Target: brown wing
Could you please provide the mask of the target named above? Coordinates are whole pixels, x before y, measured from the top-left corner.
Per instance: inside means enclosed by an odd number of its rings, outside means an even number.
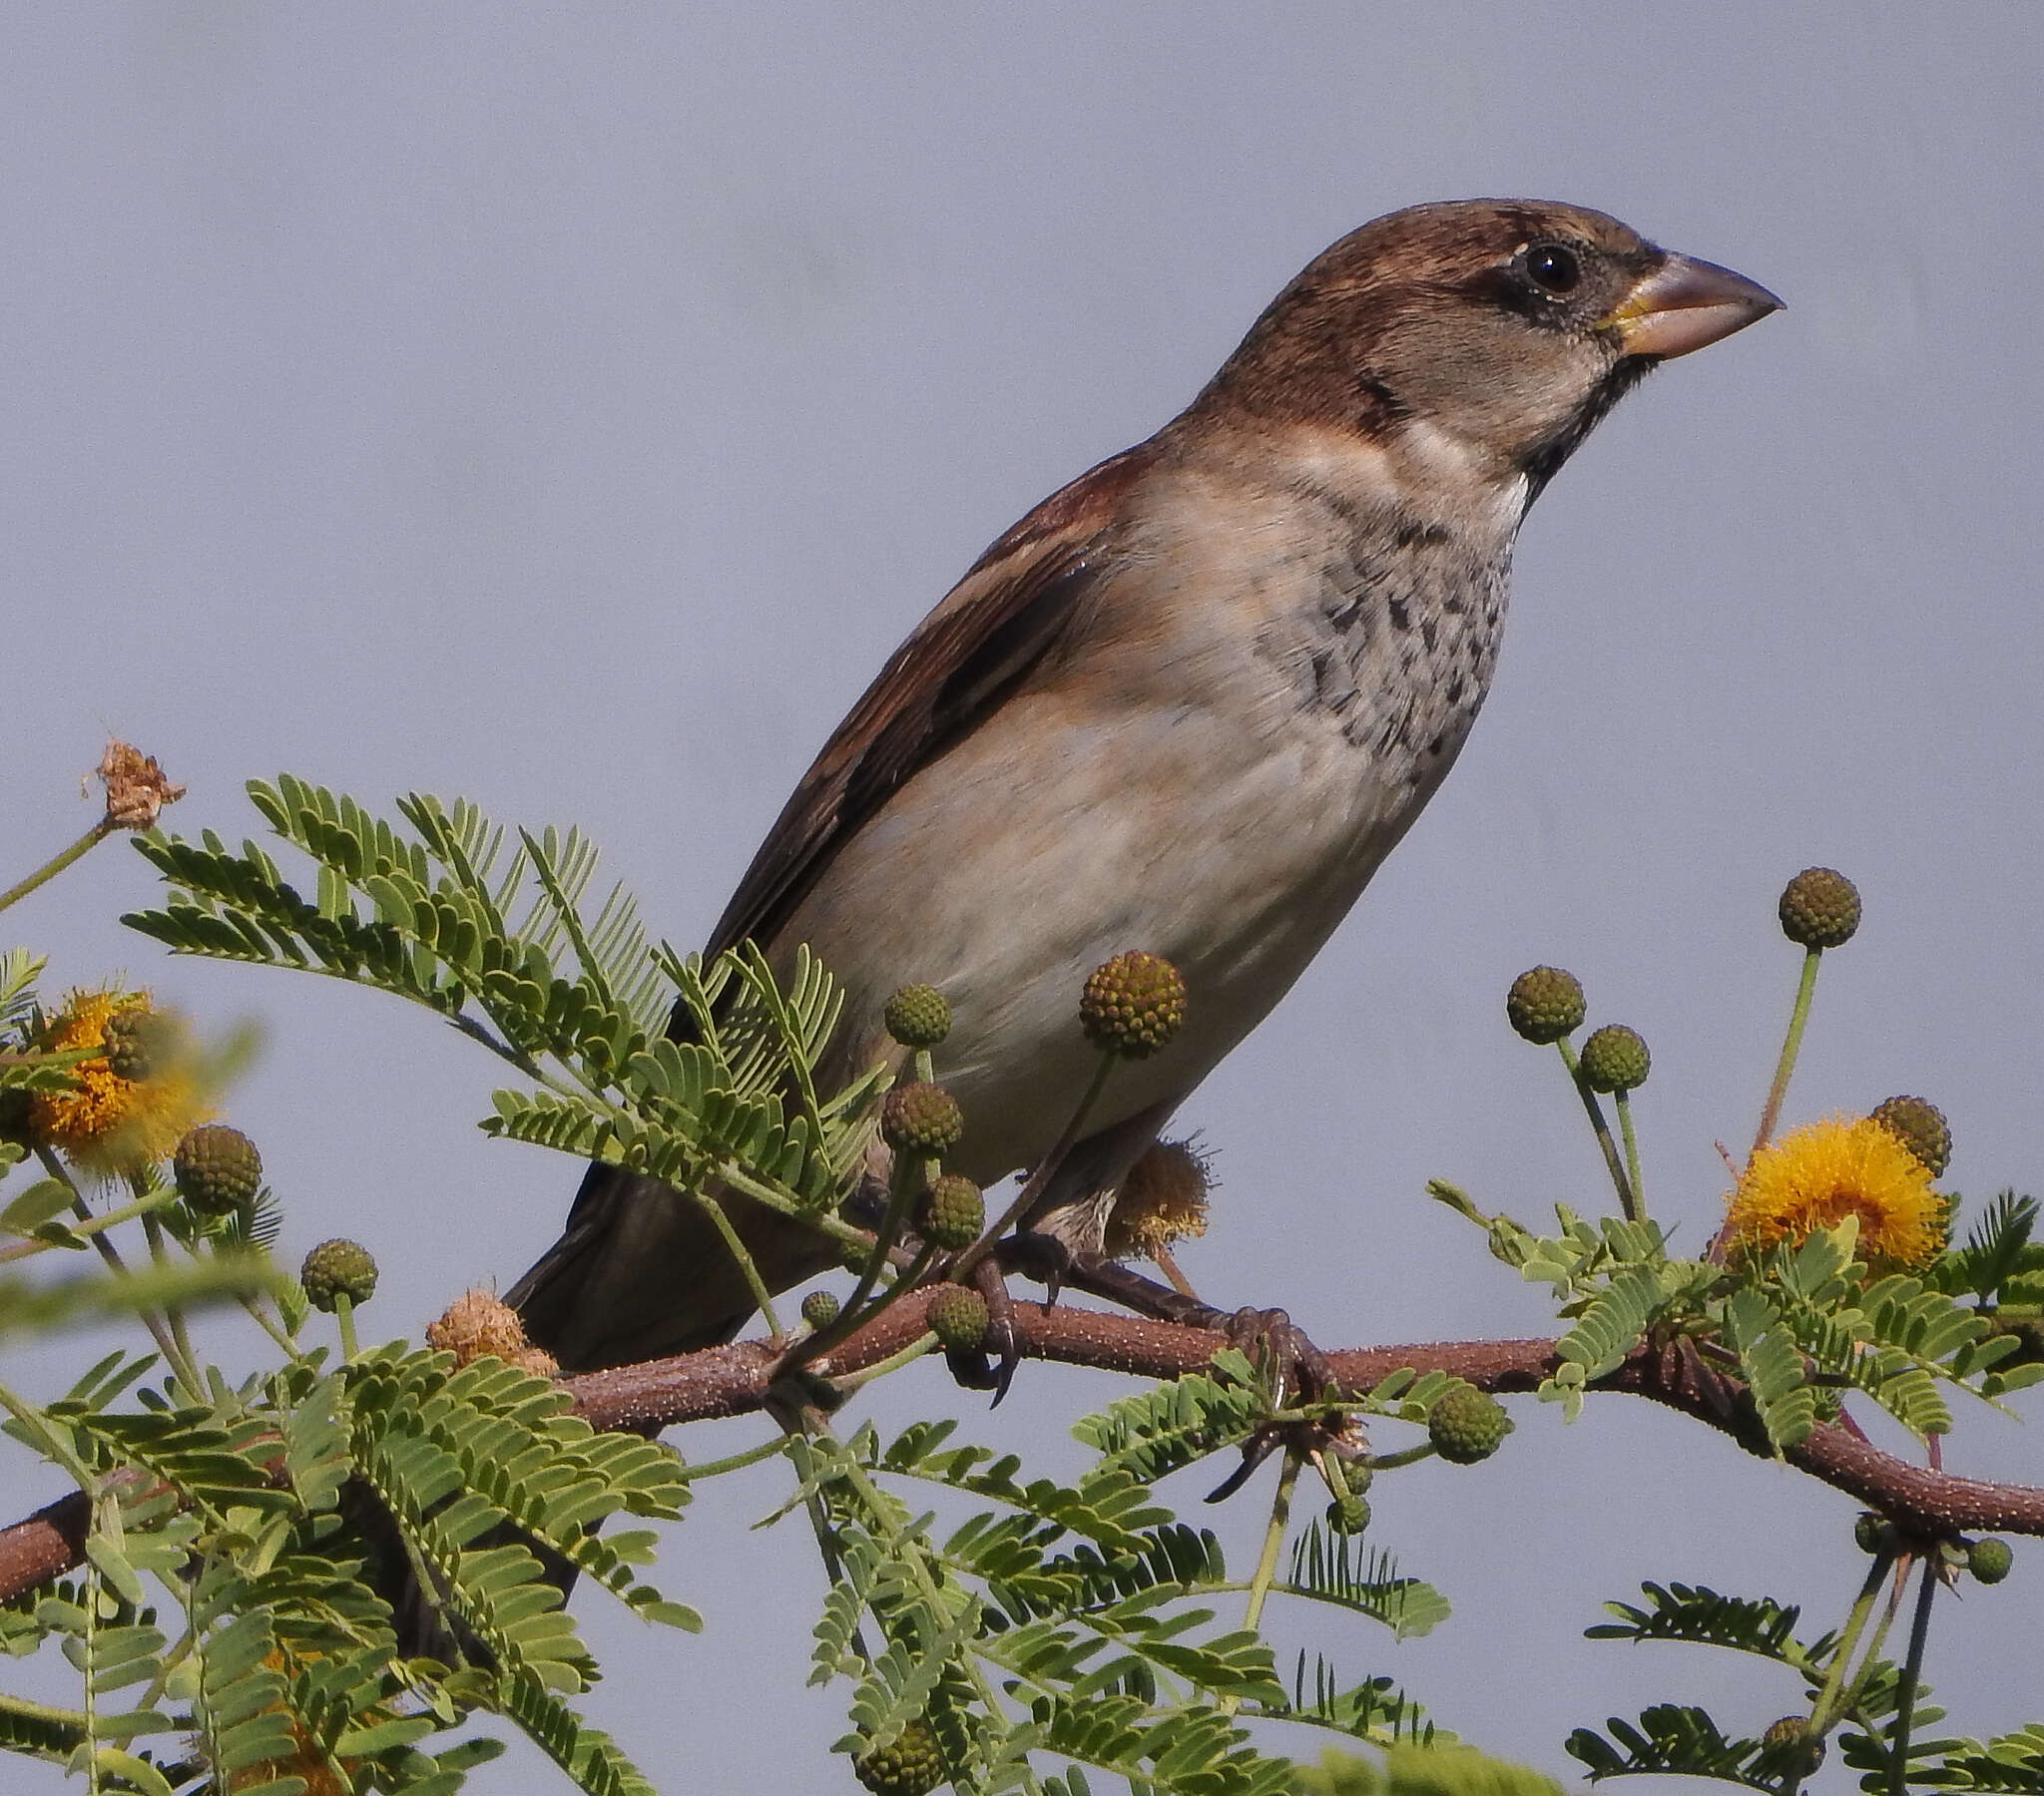
[[[1063,636],[1101,570],[1100,544],[1126,488],[1156,452],[1148,444],[1110,459],[1044,502],[1001,538],[910,636],[824,746],[770,830],[711,937],[712,955],[747,939],[768,943],[847,838],[913,773],[971,730]],[[717,1285],[730,1271],[724,1248],[695,1211],[662,1212],[674,1232],[661,1264],[673,1267],[656,1320],[639,1334],[587,1314],[587,1294],[616,1253],[644,1250],[612,1239],[620,1218],[632,1215],[634,1200],[663,1189],[647,1177],[596,1161],[587,1168],[560,1241],[506,1293],[537,1341],[589,1365],[671,1351],[731,1338],[753,1311],[751,1289]],[[680,1038],[694,1031],[688,1007],[677,1004],[669,1028]],[[765,1224],[741,1211],[741,1224],[754,1234]],[[778,1290],[788,1282],[769,1264],[766,1275]]]
[[[914,773],[972,730],[1062,638],[1100,571],[1100,542],[1124,491],[1150,457],[1147,444],[1110,459],[1048,499],[996,542],[902,645],[824,746],[769,831],[713,932],[708,951],[713,955],[748,939],[769,942],[827,866],[836,851]]]

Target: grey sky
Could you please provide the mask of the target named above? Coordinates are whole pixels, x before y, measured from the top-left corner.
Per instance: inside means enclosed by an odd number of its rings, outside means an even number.
[[[14,672],[0,832],[17,873],[85,825],[76,777],[118,731],[192,786],[176,827],[254,830],[239,782],[286,768],[382,806],[404,789],[467,794],[510,819],[583,823],[678,944],[705,932],[792,779],[894,643],[993,537],[1038,498],[1177,410],[1296,266],[1362,219],[1417,200],[1509,192],[1590,204],[1779,290],[1789,311],[1648,382],[1577,455],[1521,537],[1513,621],[1491,705],[1446,787],[1302,986],[1183,1113],[1223,1157],[1215,1231],[1186,1264],[1228,1301],[1283,1302],[1326,1344],[1541,1330],[1544,1312],[1420,1186],[1437,1173],[1537,1223],[1555,1198],[1596,1202],[1598,1165],[1555,1066],[1505,1031],[1504,986],[1538,959],[1580,972],[1596,1018],[1640,1026],[1656,1056],[1639,1108],[1653,1204],[1700,1243],[1725,1183],[1713,1141],[1750,1137],[1794,977],[1772,907],[1787,874],[1825,861],[1859,881],[1868,922],[1826,968],[1792,1117],[1922,1091],[1953,1118],[1959,1190],[2039,1182],[2043,628],[2036,590],[2044,11],[2035,7],[1441,5],[1421,7],[10,7],[0,31],[3,558]],[[1344,1673],[1391,1672],[1477,1742],[1560,1770],[1566,1725],[1716,1689],[1729,1723],[1763,1726],[1793,1693],[1705,1658],[1582,1642],[1599,1602],[1654,1574],[1781,1593],[1833,1620],[1858,1576],[1845,1501],[1671,1418],[1614,1399],[1572,1430],[1530,1402],[1499,1461],[1383,1480],[1374,1538],[1456,1598],[1458,1618],[1417,1646],[1323,1628]],[[259,1017],[267,1055],[233,1101],[290,1206],[292,1243],[357,1232],[385,1264],[373,1324],[411,1331],[473,1276],[513,1277],[553,1237],[576,1176],[565,1161],[480,1139],[492,1065],[430,1018],[329,983],[166,960],[112,919],[151,895],[142,863],[113,848],[6,920],[65,984],[121,968],[210,1018]],[[710,1616],[702,1639],[646,1633],[584,1602],[613,1673],[590,1706],[668,1789],[824,1787],[843,1694],[797,1690],[820,1579],[804,1540],[716,1528],[771,1507],[766,1478],[682,1527],[661,1580]],[[1928,1667],[1970,1732],[2033,1717],[2043,1636],[2032,1554],[2006,1586],[1970,1592]],[[1113,1383],[1040,1368],[995,1418],[963,1402],[975,1438],[1046,1444]],[[1964,1472],[2044,1478],[2038,1435],[1969,1412],[1949,1462]],[[960,1403],[930,1371],[900,1381],[886,1413]],[[1220,1524],[1247,1540],[1255,1496]]]

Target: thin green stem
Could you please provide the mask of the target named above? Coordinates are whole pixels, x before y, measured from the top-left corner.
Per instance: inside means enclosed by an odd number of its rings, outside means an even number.
[[[1822,950],[1812,947],[1807,950],[1801,972],[1797,992],[1777,1070],[1751,1151],[1756,1154],[1767,1144],[1773,1133],[1793,1072],[1812,999]]]
[[[1628,1219],[1638,1221],[1637,1204],[1619,1151],[1596,1096],[1582,1076],[1579,1060],[1569,1042],[1564,1037],[1556,1045],[1581,1100],[1600,1147],[1623,1210]]]
[[[834,1381],[838,1389],[848,1396],[875,1380],[909,1364],[931,1352],[936,1344],[934,1335],[926,1329],[915,1341],[853,1376]]]
[[[1372,1456],[1369,1463],[1373,1471],[1388,1471],[1398,1469],[1436,1456],[1436,1450],[1430,1441],[1387,1454]]]
[[[85,1225],[98,1219],[66,1166],[50,1148],[38,1145],[35,1152],[47,1173],[71,1190],[73,1214]],[[178,1367],[177,1344],[159,1316],[145,1311],[138,1313],[168,1367],[175,1373]],[[103,1260],[117,1276],[126,1277],[130,1272],[117,1246],[101,1232],[80,1228],[79,1232],[87,1234]]]
[[[863,1468],[846,1455],[842,1463],[844,1480],[859,1497],[876,1528],[887,1526],[886,1510]],[[903,1555],[926,1601],[939,1612],[948,1612],[949,1604],[930,1572],[928,1559],[934,1555],[925,1545],[919,1550],[911,1548]],[[998,1697],[979,1665],[977,1653],[969,1652],[963,1655],[963,1666],[987,1712],[992,1715],[1002,1714]],[[1023,1788],[1040,1790],[1033,1777]],[[987,1651],[987,1643],[983,1640],[978,1643],[978,1652]]]
[[[305,1356],[303,1351],[277,1321],[272,1320],[265,1306],[257,1299],[244,1294],[240,1299],[243,1308],[292,1360],[302,1360]]]
[[[1635,1222],[1644,1221],[1646,1215],[1642,1171],[1629,1093],[1622,1091],[1615,1095],[1615,1107],[1620,1126],[1629,1186],[1632,1200],[1628,1210],[1628,1219]]]
[[[36,890],[81,858],[102,840],[114,833],[117,826],[103,816],[78,839],[38,869],[0,895],[0,912]]]
[[[1898,1562],[1889,1596],[1860,1656],[1859,1666],[1850,1679],[1837,1705],[1837,1713],[1845,1714],[1859,1703],[1897,1613],[1906,1588],[1909,1562],[1905,1559]]]
[[[1830,1724],[1845,1684],[1845,1673],[1880,1590],[1894,1563],[1895,1555],[1886,1552],[1876,1555],[1848,1616],[1846,1626],[1835,1649],[1807,1726],[1807,1738],[1812,1742],[1819,1741]],[[1802,1777],[1800,1771],[1792,1773],[1784,1796],[1792,1796]]]
[[[757,1307],[762,1313],[770,1332],[777,1336],[781,1331],[771,1300],[771,1296],[750,1252],[744,1244],[723,1205],[708,1195],[692,1190],[691,1194],[718,1230],[744,1277]]]
[[[827,1210],[819,1211],[794,1199],[785,1191],[753,1176],[742,1167],[726,1162],[717,1166],[705,1180],[759,1201],[763,1206],[800,1221],[807,1227],[836,1241],[844,1247],[870,1248],[872,1238],[870,1232],[846,1221]]]
[[[949,1272],[950,1280],[961,1283],[1011,1227],[1025,1218],[1079,1137],[1080,1132],[1116,1064],[1115,1056],[1103,1052],[1098,1069],[1056,1143],[1031,1173],[1012,1202],[982,1236],[955,1258]]]
[[[739,1470],[776,1456],[784,1456],[788,1449],[789,1436],[783,1433],[754,1447],[717,1460],[682,1466],[678,1475],[686,1482],[708,1479]]]
[[[86,1492],[92,1489],[95,1475],[92,1470],[49,1425],[40,1408],[0,1383],[0,1409],[4,1409],[24,1432],[33,1436],[38,1450],[47,1459],[67,1472]]]
[[[1907,1769],[1914,1707],[1926,1643],[1930,1613],[1939,1580],[1937,1556],[1934,1551],[1924,1557],[1917,1600],[1913,1614],[1906,1656],[1898,1684],[1896,1718],[1892,1732],[1889,1780],[1891,1796],[1907,1796]]]
[[[1258,1629],[1269,1592],[1274,1581],[1288,1526],[1292,1498],[1303,1460],[1297,1454],[1288,1452],[1279,1478],[1245,1613],[1244,1626],[1251,1631]]]
[[[821,1491],[811,1487],[804,1492],[803,1506],[828,1578],[834,1584],[842,1579],[842,1560]],[[781,1421],[792,1447],[792,1457],[798,1477],[807,1485],[813,1476],[813,1463],[802,1449],[803,1433],[791,1418]],[[871,1657],[861,1630],[854,1630],[852,1642],[860,1659],[870,1665]]]
[[[99,1774],[96,1681],[95,1673],[98,1669],[97,1636],[101,1619],[103,1575],[98,1566],[88,1559],[85,1570],[87,1574],[86,1600],[83,1604],[85,1615],[85,1653],[87,1673],[82,1682],[86,1723],[85,1753],[89,1796],[100,1796],[102,1786]],[[96,1530],[100,1518],[95,1516]]]
[[[869,1320],[881,1310],[915,1287],[936,1258],[937,1250],[925,1241],[918,1248],[906,1266],[896,1271],[887,1288],[865,1320]]]
[[[178,1199],[175,1188],[166,1187],[150,1195],[109,1211],[97,1214],[86,1208],[84,1216],[75,1224],[67,1225],[72,1235],[88,1238],[100,1234],[121,1223],[166,1207]],[[28,1240],[0,1249],[0,1264],[52,1249],[55,1243],[37,1240]]]
[[[876,1304],[867,1303],[917,1197],[932,1179],[937,1162],[915,1155],[896,1153],[891,1171],[888,1203],[870,1251],[860,1269],[852,1292],[829,1323],[789,1349],[774,1370],[778,1379],[828,1354],[873,1316],[903,1295],[908,1287],[905,1275]]]
[[[205,1402],[205,1385],[198,1374],[198,1359],[192,1344],[182,1306],[170,1304],[164,1312],[178,1355],[171,1363],[173,1371],[195,1402]],[[154,1212],[144,1214],[142,1220],[154,1264],[166,1267],[170,1261],[166,1237],[158,1216]]]
[[[345,1291],[334,1292],[334,1312],[339,1335],[342,1354],[345,1361],[351,1362],[358,1358],[359,1352],[354,1319],[352,1297]]]
[[[149,1710],[155,1708],[165,1695],[169,1682],[177,1667],[189,1657],[197,1642],[197,1635],[190,1625],[174,1645],[162,1657],[157,1672],[135,1705],[138,1710]]]

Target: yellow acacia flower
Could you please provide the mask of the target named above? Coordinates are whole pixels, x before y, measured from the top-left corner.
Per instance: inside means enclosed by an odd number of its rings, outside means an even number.
[[[64,1153],[79,1169],[103,1177],[116,1177],[167,1157],[182,1137],[206,1113],[190,1070],[174,1062],[137,1081],[118,1076],[102,1054],[70,1068],[71,1089],[34,1094],[29,1105],[31,1138]],[[80,991],[70,994],[63,1009],[48,1020],[36,1044],[43,1051],[58,1052],[104,1047],[108,1023],[120,1012],[154,1010],[148,995],[113,991]]]
[[[1111,1258],[1153,1255],[1178,1241],[1203,1235],[1208,1227],[1208,1193],[1212,1184],[1208,1158],[1189,1142],[1156,1142],[1139,1158],[1119,1190],[1107,1224],[1104,1247]]]
[[[1932,1187],[1930,1171],[1889,1128],[1870,1119],[1829,1118],[1806,1124],[1756,1152],[1729,1198],[1730,1233],[1750,1252],[1763,1252],[1782,1242],[1795,1243],[1852,1215],[1858,1218],[1860,1251],[1872,1262],[1913,1267],[1927,1262],[1943,1247],[1944,1200]]]

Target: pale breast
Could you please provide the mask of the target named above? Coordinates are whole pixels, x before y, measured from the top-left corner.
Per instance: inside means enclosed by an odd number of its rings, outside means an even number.
[[[1141,947],[1174,959],[1193,997],[1186,1035],[1155,1059],[1116,1070],[1093,1122],[1101,1126],[1183,1096],[1269,1012],[1320,948],[1445,772],[1487,687],[1503,611],[1509,536],[1488,553],[1333,480],[1316,464],[1256,485],[1175,470],[1146,507],[1081,646],[906,783],[836,856],[781,940],[807,940],[848,985],[844,1068],[876,1047],[879,1009],[898,984],[927,980],[949,996],[957,1021],[937,1063],[967,1112],[962,1167],[986,1178],[1038,1158],[1059,1132],[1098,1062],[1076,1025],[1077,992],[1090,969],[1119,951]]]

